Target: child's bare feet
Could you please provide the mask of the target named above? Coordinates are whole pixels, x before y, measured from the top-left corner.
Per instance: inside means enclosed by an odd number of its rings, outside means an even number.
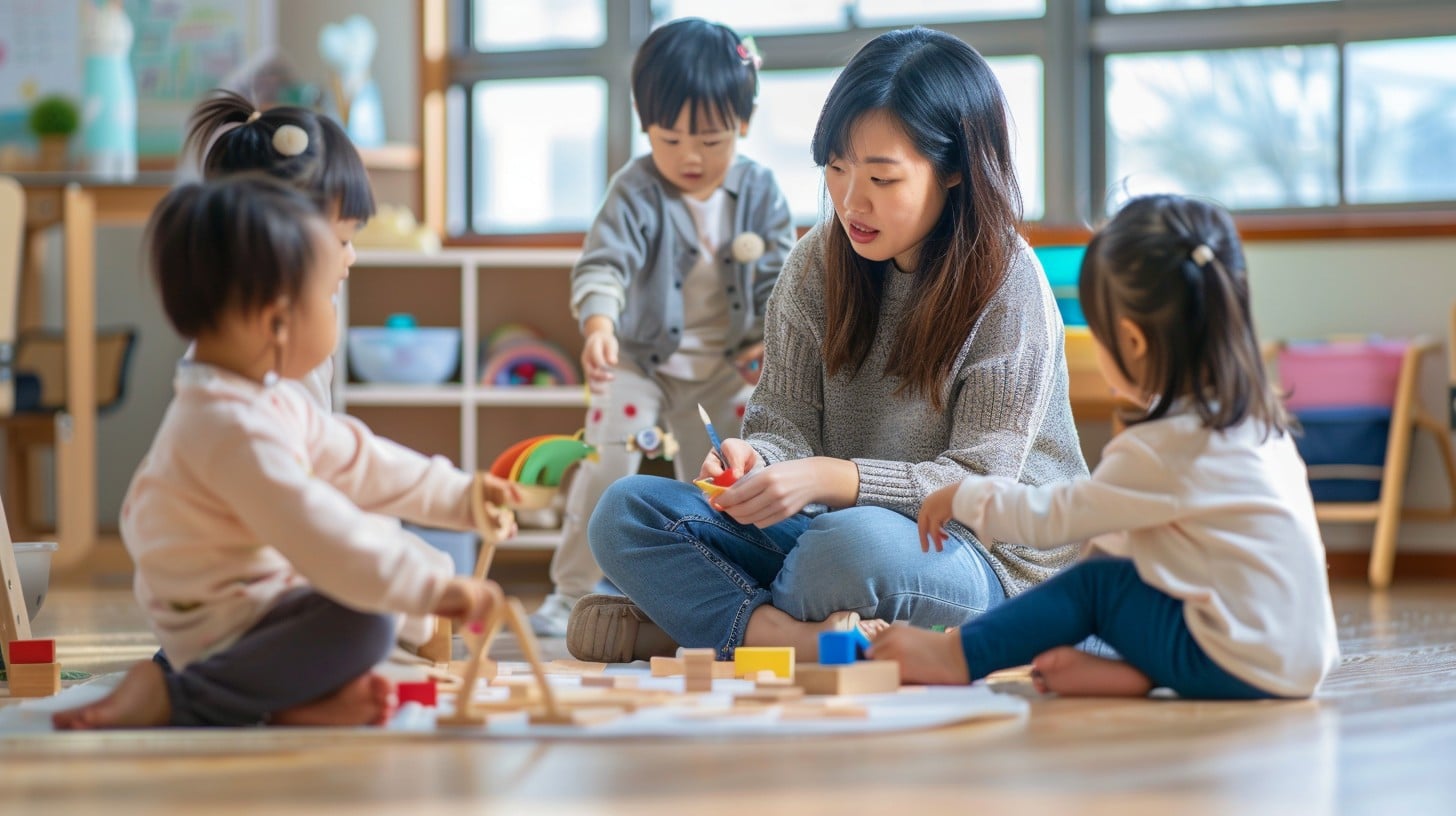
[[[861,623],[858,613],[851,611],[844,611],[833,613],[823,621],[815,622],[801,621],[770,605],[766,604],[757,608],[751,616],[744,637],[744,646],[786,646],[795,648],[795,659],[800,662],[818,662],[818,636],[822,631],[850,631]]]
[[[1068,645],[1045,651],[1033,660],[1033,682],[1040,693],[1053,692],[1062,696],[1095,696],[1099,697],[1130,696],[1135,697],[1146,696],[1152,688],[1151,681],[1142,673],[1124,661],[1108,659],[1088,654]]]
[[[162,668],[150,659],[134,665],[115,689],[103,699],[85,706],[55,713],[52,717],[53,726],[59,730],[87,730],[91,729],[152,727],[166,725],[170,720],[171,710]]]
[[[290,709],[274,713],[270,718],[270,724],[308,726],[348,726],[371,725],[381,726],[387,723],[397,705],[394,682],[381,675],[370,673],[354,679],[332,694]]]
[[[936,632],[904,626],[891,626],[884,629],[874,640],[868,654],[871,659],[895,660],[901,664],[901,682],[938,685],[970,683],[970,673],[959,637],[941,632]]]

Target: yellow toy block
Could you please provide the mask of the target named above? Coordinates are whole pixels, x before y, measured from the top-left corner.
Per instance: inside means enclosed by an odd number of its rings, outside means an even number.
[[[772,670],[776,676],[792,680],[795,675],[795,651],[793,647],[740,647],[735,650],[735,676],[742,678],[754,676],[761,670]]]

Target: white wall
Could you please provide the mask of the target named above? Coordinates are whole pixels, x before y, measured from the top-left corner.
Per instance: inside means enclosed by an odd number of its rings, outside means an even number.
[[[355,13],[370,18],[379,34],[379,44],[372,66],[372,75],[379,88],[385,115],[386,138],[393,142],[415,143],[418,138],[418,114],[416,98],[418,91],[417,19],[414,2],[407,0],[294,0],[277,4],[278,49],[302,79],[328,88],[326,68],[318,54],[319,32],[325,24],[341,22]]]

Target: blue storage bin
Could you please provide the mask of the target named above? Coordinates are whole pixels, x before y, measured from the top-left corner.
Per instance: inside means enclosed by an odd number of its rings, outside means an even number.
[[[1078,285],[1082,260],[1085,253],[1085,246],[1043,246],[1033,248],[1044,270],[1065,325],[1076,326],[1086,326],[1085,317],[1079,302]]]
[[[1302,427],[1302,433],[1296,437],[1296,445],[1308,468],[1311,490],[1317,502],[1372,502],[1379,499],[1392,412],[1388,407],[1301,408],[1295,415]]]
[[[478,535],[473,532],[465,532],[421,527],[413,524],[405,523],[404,528],[420,537],[433,547],[447,553],[454,563],[456,575],[473,575],[479,543]]]

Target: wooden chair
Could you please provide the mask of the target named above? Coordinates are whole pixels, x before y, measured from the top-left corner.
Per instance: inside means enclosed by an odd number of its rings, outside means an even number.
[[[1456,519],[1456,458],[1447,424],[1439,421],[1420,404],[1419,377],[1426,355],[1439,350],[1441,344],[1423,336],[1409,341],[1402,356],[1394,396],[1378,495],[1374,502],[1316,502],[1316,517],[1323,522],[1374,523],[1374,534],[1368,572],[1369,582],[1373,588],[1384,589],[1391,583],[1400,523],[1403,519],[1434,521]],[[1449,504],[1442,508],[1404,508],[1405,488],[1413,440],[1417,429],[1431,433],[1442,459],[1450,492]],[[1282,344],[1271,344],[1265,348],[1266,356],[1275,357]],[[1456,308],[1452,309],[1452,340],[1456,345]],[[1452,384],[1456,387],[1456,362],[1452,363]]]
[[[14,413],[0,418],[6,443],[6,486],[12,512],[11,527],[13,536],[23,539],[33,538],[42,531],[37,521],[43,514],[40,492],[32,492],[31,486],[37,483],[38,452],[46,448],[54,448],[57,436],[57,423],[66,423],[65,351],[63,331],[48,329],[23,331],[15,345],[16,399]],[[121,405],[137,333],[132,327],[97,329],[94,386],[99,416]]]

